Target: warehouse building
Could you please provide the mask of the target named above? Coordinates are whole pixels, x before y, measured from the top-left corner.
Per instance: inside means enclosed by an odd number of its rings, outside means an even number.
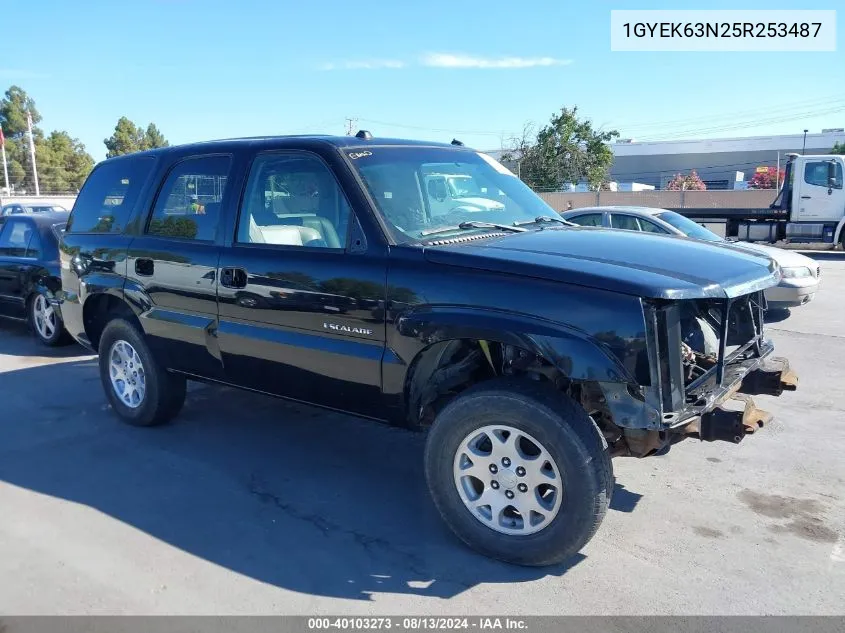
[[[634,139],[624,139],[613,144],[614,160],[610,175],[610,180],[622,183],[643,183],[663,189],[675,174],[696,171],[709,189],[729,189],[742,188],[742,182],[750,180],[757,168],[767,166],[784,168],[787,153],[828,154],[835,143],[845,144],[845,129],[837,128],[813,133],[790,135],[701,140],[638,142]]]

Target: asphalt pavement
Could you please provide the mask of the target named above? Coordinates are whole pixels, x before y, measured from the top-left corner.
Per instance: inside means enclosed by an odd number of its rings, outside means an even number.
[[[422,472],[423,435],[275,399],[218,387],[194,385],[182,415],[170,426],[141,430],[121,424],[106,406],[93,357],[74,345],[54,352],[37,345],[20,324],[0,322],[0,614],[756,614],[843,614],[845,585],[845,254],[813,252],[823,269],[822,289],[811,304],[772,317],[769,329],[779,355],[788,357],[800,376],[800,391],[755,400],[777,416],[774,422],[739,445],[685,441],[660,458],[613,460],[617,483],[611,510],[592,543],[566,565],[540,569],[515,568],[480,557],[460,544],[443,525],[427,495]]]

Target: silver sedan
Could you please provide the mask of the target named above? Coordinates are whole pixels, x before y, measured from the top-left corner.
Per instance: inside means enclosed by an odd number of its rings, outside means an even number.
[[[681,236],[708,241],[727,241],[721,237],[697,223],[675,212],[666,209],[630,206],[610,206],[581,208],[563,213],[562,217],[573,223],[585,226],[592,226]],[[818,289],[820,278],[820,268],[814,260],[798,253],[757,243],[731,242],[733,246],[764,254],[777,262],[784,274],[780,284],[764,291],[769,308],[775,309],[802,306],[812,300]]]

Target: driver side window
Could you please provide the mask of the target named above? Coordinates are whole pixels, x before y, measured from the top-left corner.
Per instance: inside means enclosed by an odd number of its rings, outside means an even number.
[[[237,237],[237,242],[270,244],[301,247],[343,249],[346,244],[346,232],[351,211],[346,198],[328,167],[317,157],[306,153],[286,152],[261,154],[253,162],[240,212]]]

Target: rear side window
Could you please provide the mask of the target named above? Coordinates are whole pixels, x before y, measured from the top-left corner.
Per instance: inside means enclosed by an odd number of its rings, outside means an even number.
[[[126,225],[143,186],[152,171],[154,161],[152,157],[138,157],[104,162],[91,173],[76,200],[67,228],[67,233],[121,233]]]
[[[0,255],[15,257],[22,257],[26,256],[27,247],[34,231],[32,227],[27,221],[15,220],[10,220],[5,222],[0,233]]]
[[[157,198],[147,231],[150,235],[207,241],[214,241],[220,216],[220,209],[228,180],[231,163],[230,156],[208,156],[184,160],[176,165],[169,173]]]
[[[638,231],[640,228],[636,218],[632,216],[623,214],[611,214],[611,227],[617,229]]]

